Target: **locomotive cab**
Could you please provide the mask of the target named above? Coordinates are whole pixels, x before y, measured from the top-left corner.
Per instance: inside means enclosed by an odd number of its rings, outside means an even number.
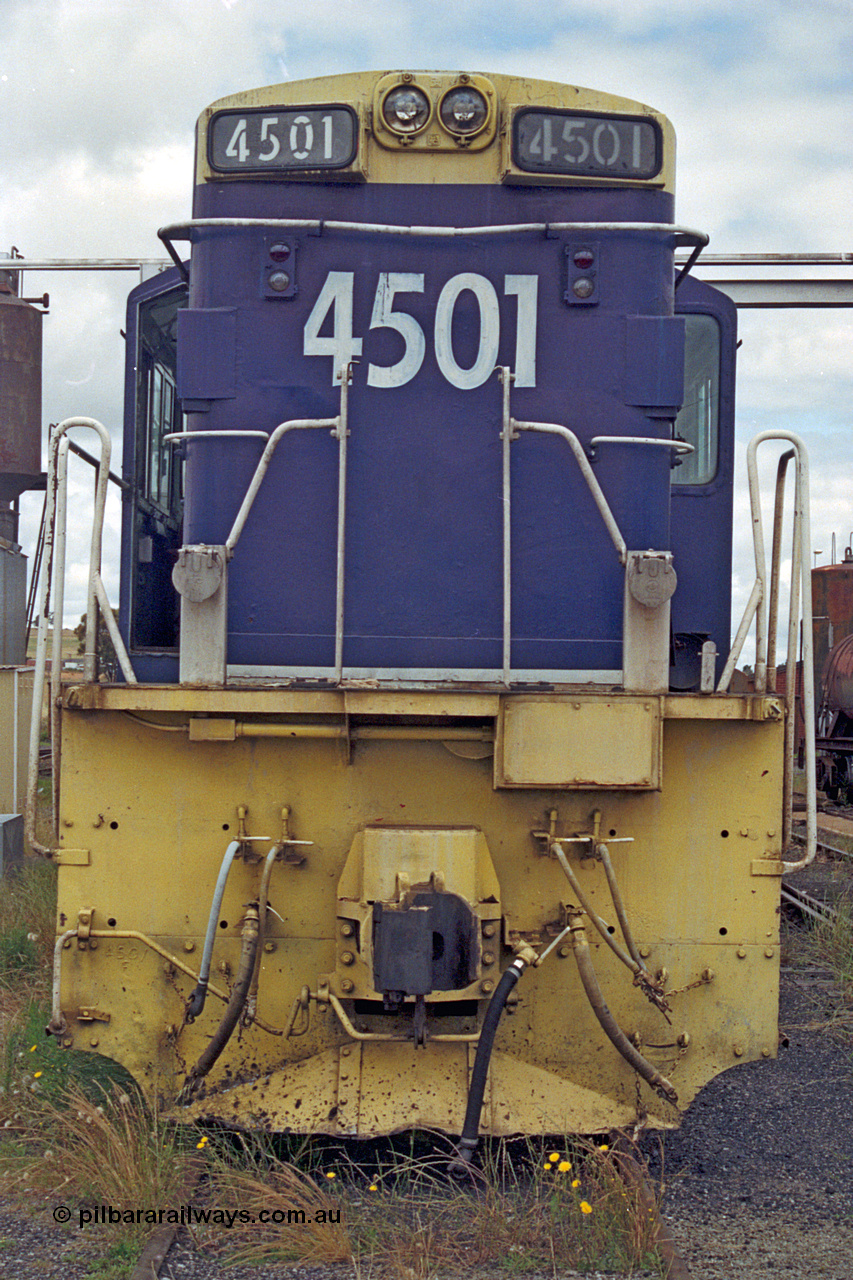
[[[183,541],[183,466],[179,455],[166,441],[170,433],[182,430],[183,420],[176,389],[178,311],[187,305],[186,287],[175,270],[143,284],[133,291],[128,303],[126,337],[128,354],[125,393],[125,425],[123,477],[129,487],[124,492],[122,547],[122,589],[119,619],[129,649],[151,678],[175,678],[177,667],[173,657],[178,645],[179,610],[171,579],[175,557]]]

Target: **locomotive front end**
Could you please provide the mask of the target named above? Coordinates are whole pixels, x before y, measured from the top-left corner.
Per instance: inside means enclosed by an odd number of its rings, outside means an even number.
[[[735,319],[731,302],[674,267],[676,248],[700,249],[705,237],[674,224],[672,126],[649,107],[585,89],[503,76],[416,72],[356,75],[263,88],[214,104],[199,121],[193,219],[162,231],[177,267],[130,295],[120,626],[134,680],[74,687],[64,698],[60,862],[61,992],[54,1028],[67,1044],[106,1052],[181,1114],[282,1131],[375,1135],[414,1126],[495,1133],[597,1132],[633,1122],[667,1128],[713,1074],[775,1051],[785,703],[774,695],[714,692],[729,644]]]

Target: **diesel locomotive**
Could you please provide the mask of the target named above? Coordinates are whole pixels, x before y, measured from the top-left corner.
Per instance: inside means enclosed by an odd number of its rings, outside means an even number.
[[[53,1032],[67,1046],[113,1057],[177,1114],[268,1130],[368,1136],[424,1125],[475,1139],[477,1134],[597,1132],[619,1125],[671,1126],[707,1080],[737,1063],[776,1056],[779,886],[786,851],[786,701],[759,680],[751,694],[729,693],[736,318],[732,301],[690,274],[706,236],[674,222],[675,139],[669,120],[643,104],[584,88],[504,75],[389,70],[262,87],[215,102],[198,121],[192,218],[159,232],[175,264],[128,298],[120,606],[114,626],[93,557],[91,601],[112,628],[124,675],[113,685],[97,679],[92,628],[84,680],[55,693],[59,902]],[[752,592],[760,633],[772,583]],[[63,444],[56,440],[53,483],[61,488]]]

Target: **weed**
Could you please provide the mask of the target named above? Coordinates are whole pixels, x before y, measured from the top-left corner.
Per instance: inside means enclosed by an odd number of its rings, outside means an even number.
[[[80,1280],[124,1280],[132,1273],[139,1256],[139,1244],[132,1236],[121,1236],[110,1243],[102,1257],[97,1260],[81,1275]]]
[[[646,1202],[620,1175],[619,1160],[603,1145],[564,1141],[545,1156],[531,1141],[519,1156],[517,1143],[487,1144],[483,1168],[464,1184],[447,1179],[448,1153],[415,1159],[397,1151],[375,1159],[366,1170],[343,1154],[332,1168],[327,1163],[306,1174],[269,1152],[248,1168],[236,1172],[213,1140],[209,1165],[211,1202],[240,1215],[228,1232],[205,1229],[205,1247],[228,1255],[230,1261],[326,1263],[351,1259],[360,1275],[406,1276],[410,1280],[459,1275],[480,1268],[511,1278],[532,1270],[601,1267],[628,1269],[644,1265],[661,1274],[654,1250],[655,1220]]]
[[[347,1226],[347,1212],[343,1207],[340,1193],[292,1165],[269,1158],[238,1169],[212,1153],[208,1165],[210,1202],[227,1213],[240,1215],[229,1231],[216,1233],[214,1228],[201,1228],[202,1238],[213,1248],[226,1247],[232,1260],[278,1259],[290,1262],[332,1263],[350,1261],[352,1252]]]
[[[56,868],[52,863],[40,859],[28,858],[18,873],[4,878],[4,891],[0,898],[0,986],[7,988],[14,985],[20,988],[23,978],[31,982],[39,976],[43,978],[48,964],[54,935],[56,904]]]
[[[28,931],[26,925],[21,924],[12,926],[0,935],[0,980],[7,984],[21,975],[34,973],[38,970],[40,958],[35,935]]]
[[[853,1040],[853,898],[846,896],[837,901],[834,917],[830,920],[816,922],[809,934],[809,950],[817,961],[828,968],[836,982],[840,999],[834,1013],[832,1030],[848,1041]]]

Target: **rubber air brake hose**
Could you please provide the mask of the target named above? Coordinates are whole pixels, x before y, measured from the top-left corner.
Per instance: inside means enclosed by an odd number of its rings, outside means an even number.
[[[456,1155],[449,1167],[451,1174],[463,1175],[468,1169],[478,1145],[482,1107],[491,1056],[497,1029],[509,996],[527,965],[527,961],[518,955],[504,972],[491,998],[483,1022],[471,1077],[466,1110],[461,1136],[456,1148]]]
[[[656,1069],[636,1048],[617,1024],[605,1001],[593,967],[589,946],[580,914],[570,914],[570,921],[572,946],[582,984],[594,1014],[605,1033],[622,1056],[637,1073],[663,1098],[674,1106],[678,1103],[677,1093],[671,1082],[661,1075]]]
[[[246,1003],[253,977],[259,944],[259,917],[257,904],[249,904],[243,923],[241,957],[238,971],[228,1004],[218,1027],[196,1063],[188,1073],[178,1101],[187,1102],[220,1056],[235,1028]]]

